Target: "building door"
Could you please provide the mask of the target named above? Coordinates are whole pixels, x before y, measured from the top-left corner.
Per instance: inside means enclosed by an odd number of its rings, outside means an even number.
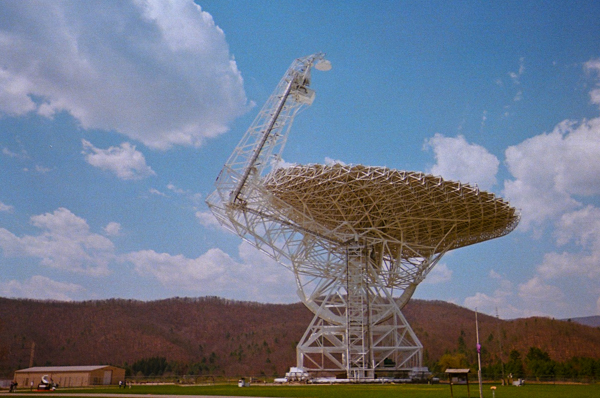
[[[112,375],[112,371],[110,370],[106,370],[108,371],[104,371],[104,377],[103,384],[106,385],[110,385],[111,383]]]

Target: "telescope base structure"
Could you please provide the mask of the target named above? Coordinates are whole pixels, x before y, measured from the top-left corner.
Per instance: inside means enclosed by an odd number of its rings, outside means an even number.
[[[422,345],[404,317],[397,302],[392,296],[390,290],[366,276],[372,266],[366,251],[361,247],[350,247],[346,252],[346,266],[342,278],[326,281],[320,285],[304,303],[316,314],[297,347],[297,367],[311,373],[346,373],[348,379],[354,380],[373,379],[377,376],[385,376],[418,367],[422,367]],[[314,299],[316,293],[319,297]]]
[[[373,379],[377,375],[381,376],[422,366],[422,345],[397,306],[390,304],[391,317],[383,324],[373,325],[358,332],[354,325],[344,325],[334,324],[316,315],[307,329],[297,347],[297,367],[303,369],[312,374],[335,373],[346,373],[348,379],[358,380],[365,379]]]

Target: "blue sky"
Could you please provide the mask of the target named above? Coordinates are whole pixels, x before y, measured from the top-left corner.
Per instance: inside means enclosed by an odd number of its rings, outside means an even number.
[[[283,155],[286,161],[305,164],[336,161],[426,172],[473,184],[506,198],[523,213],[519,227],[508,236],[448,253],[416,291],[415,298],[444,300],[506,318],[540,315],[562,318],[600,314],[600,4],[593,1],[564,2],[398,1],[377,2],[357,1],[197,1],[106,0],[92,3],[72,1],[0,1],[0,296],[82,301],[115,297],[148,300],[177,296],[214,296],[263,302],[297,302],[292,274],[217,226],[204,203],[223,164],[293,60],[322,50],[333,65],[331,72],[313,74],[316,102],[297,117]]]

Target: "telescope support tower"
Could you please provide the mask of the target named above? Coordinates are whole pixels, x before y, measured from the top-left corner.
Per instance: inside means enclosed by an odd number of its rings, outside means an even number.
[[[346,374],[346,378],[359,381],[387,375],[396,376],[401,372],[422,366],[422,345],[401,312],[419,284],[445,253],[449,250],[505,235],[515,228],[519,220],[517,212],[504,201],[475,187],[416,172],[398,171],[380,167],[335,165],[281,166],[281,155],[294,119],[300,110],[313,103],[315,94],[310,88],[312,68],[327,70],[332,68],[321,52],[294,61],[225,164],[216,181],[216,189],[207,199],[208,206],[222,225],[294,272],[300,299],[315,315],[297,347],[297,366],[311,373]]]

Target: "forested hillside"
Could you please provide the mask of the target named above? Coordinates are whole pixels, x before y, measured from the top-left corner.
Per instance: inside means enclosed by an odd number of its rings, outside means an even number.
[[[201,298],[177,298],[148,302],[121,299],[83,302],[54,302],[0,298],[0,372],[9,377],[15,369],[29,367],[34,342],[34,365],[75,365],[108,364],[127,367],[133,374],[198,374],[264,376],[283,375],[289,367],[295,364],[295,347],[313,316],[302,304],[278,305],[231,301],[213,297]],[[573,322],[541,318],[501,320],[479,313],[480,335],[484,365],[495,370],[499,363],[530,364],[532,358],[563,363],[577,357],[594,358],[600,374],[600,328],[586,326]],[[426,364],[432,368],[455,364],[469,366],[475,363],[475,313],[469,310],[446,302],[413,300],[403,311],[425,348],[424,357]]]

